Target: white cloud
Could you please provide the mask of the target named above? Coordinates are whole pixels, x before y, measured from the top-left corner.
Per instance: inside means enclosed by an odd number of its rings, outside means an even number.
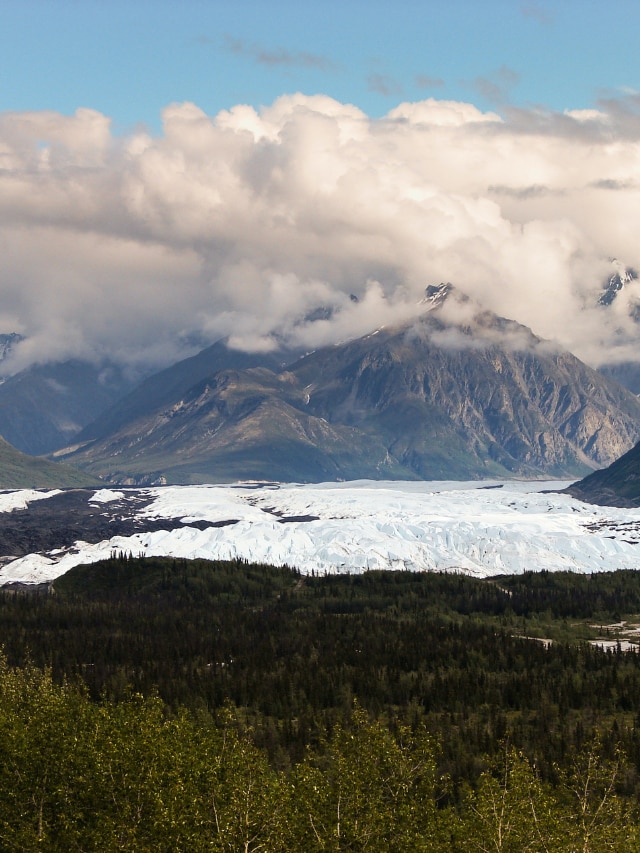
[[[628,325],[624,316],[611,311],[609,320],[595,304],[612,255],[640,268],[640,252],[635,225],[639,198],[640,130],[634,96],[604,102],[597,111],[483,113],[471,104],[434,100],[400,104],[381,119],[370,119],[356,107],[324,97],[293,94],[259,110],[242,104],[211,118],[193,104],[172,104],[163,111],[163,134],[156,138],[140,132],[125,138],[112,136],[109,119],[89,109],[70,117],[48,112],[0,114],[0,331],[19,331],[29,337],[16,351],[16,367],[34,360],[76,355],[163,364],[176,357],[192,332],[210,339],[230,334],[238,345],[265,348],[278,338],[309,347],[344,339],[411,316],[427,285],[449,279],[484,305],[569,348],[594,364],[608,359]]]

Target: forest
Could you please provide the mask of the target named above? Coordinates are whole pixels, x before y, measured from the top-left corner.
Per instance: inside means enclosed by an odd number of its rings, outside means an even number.
[[[561,851],[640,850],[640,654],[591,645],[590,638],[619,636],[619,623],[640,620],[640,571],[587,575],[543,572],[481,580],[454,573],[368,572],[361,575],[306,576],[295,570],[240,562],[190,561],[114,554],[110,560],[73,569],[40,593],[6,589],[0,592],[0,636],[4,651],[0,664],[0,846],[2,850],[113,851]]]

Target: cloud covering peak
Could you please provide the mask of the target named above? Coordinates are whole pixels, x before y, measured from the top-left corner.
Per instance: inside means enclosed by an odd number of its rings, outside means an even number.
[[[242,104],[211,117],[192,103],[170,104],[163,112],[163,134],[113,135],[108,117],[85,108],[68,117],[52,112],[0,114],[0,331],[26,335],[13,356],[16,369],[34,361],[80,356],[160,366],[182,355],[195,336],[203,342],[230,335],[238,347],[272,347],[276,339],[313,348],[414,316],[426,285],[451,280],[485,307],[530,327],[539,335],[559,342],[592,364],[635,356],[626,343],[632,324],[624,310],[605,312],[596,300],[613,256],[639,268],[636,216],[640,199],[640,120],[636,94],[603,103],[599,110],[544,113],[538,110],[484,113],[471,104],[434,100],[400,104],[379,120],[325,96],[292,94],[258,110]]]

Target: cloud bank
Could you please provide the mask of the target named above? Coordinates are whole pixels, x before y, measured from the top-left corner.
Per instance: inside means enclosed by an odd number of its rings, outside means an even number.
[[[434,100],[400,104],[382,118],[372,119],[355,107],[324,96],[289,95],[258,111],[244,104],[210,117],[192,103],[173,104],[164,109],[162,135],[114,136],[107,117],[87,108],[67,117],[53,112],[0,114],[0,332],[20,331],[27,339],[15,349],[14,369],[35,361],[72,357],[109,358],[130,365],[162,365],[186,353],[195,340],[205,343],[227,335],[240,348],[270,348],[280,341],[309,348],[345,339],[414,316],[427,285],[450,280],[484,306],[532,328],[536,334],[562,344],[592,364],[638,356],[628,342],[634,333],[623,298],[605,312],[596,300],[613,258],[640,269],[637,217],[640,201],[640,113],[637,92],[590,110],[549,113],[537,110],[484,113],[471,104]]]

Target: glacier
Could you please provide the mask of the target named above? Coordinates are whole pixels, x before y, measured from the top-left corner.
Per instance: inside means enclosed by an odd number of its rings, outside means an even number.
[[[544,570],[605,571],[640,568],[640,510],[588,505],[558,491],[570,484],[556,481],[388,482],[361,481],[316,484],[238,483],[231,485],[174,486],[140,489],[98,489],[89,500],[93,506],[106,509],[131,492],[146,498],[146,505],[136,511],[138,519],[167,519],[167,529],[113,537],[94,544],[78,541],[72,547],[21,556],[1,555],[0,584],[48,582],[76,565],[108,558],[114,551],[181,558],[237,559],[295,567],[306,573],[361,572],[374,569],[457,571],[479,577]],[[10,524],[10,513],[59,493],[22,490],[0,493],[0,524]],[[200,529],[188,523],[205,522],[222,525]]]

